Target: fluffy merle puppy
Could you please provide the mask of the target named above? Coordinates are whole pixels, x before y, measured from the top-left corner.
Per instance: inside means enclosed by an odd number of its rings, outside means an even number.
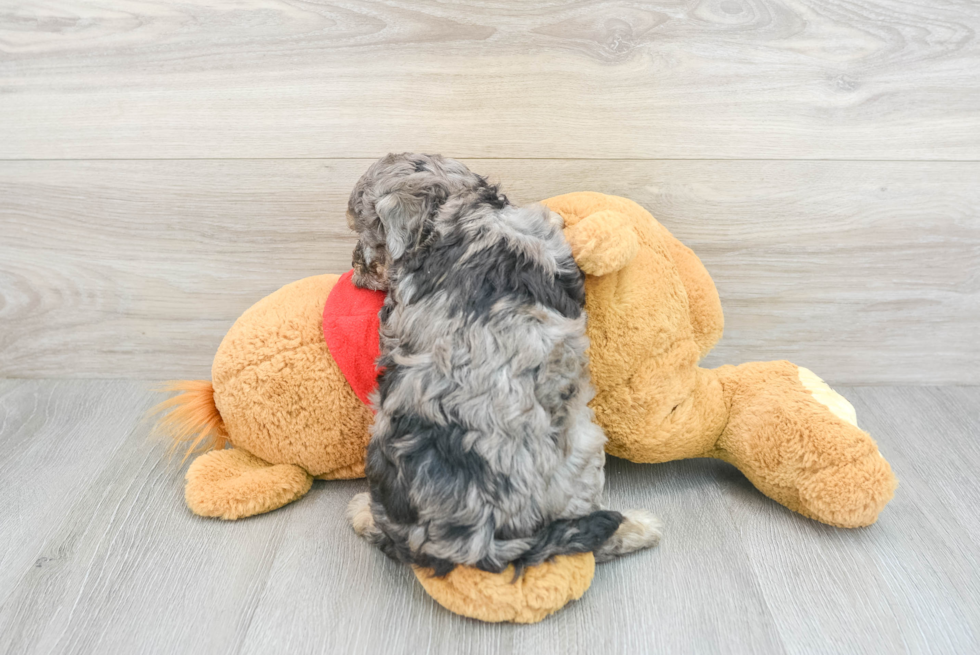
[[[604,481],[604,435],[587,404],[593,395],[588,373],[583,278],[564,239],[562,218],[539,205],[516,208],[493,186],[458,162],[433,155],[390,155],[373,164],[356,185],[349,201],[348,221],[359,237],[354,256],[356,285],[389,291],[380,315],[382,376],[373,402],[376,413],[365,467],[371,491],[354,497],[348,511],[355,530],[393,558],[448,574],[458,563],[497,573],[511,563],[519,570],[559,555],[593,551],[600,561],[656,544],[660,536],[658,519],[642,510],[621,513],[600,508]]]

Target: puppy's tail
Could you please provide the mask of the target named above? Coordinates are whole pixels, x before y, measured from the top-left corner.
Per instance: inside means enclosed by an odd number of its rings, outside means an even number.
[[[188,445],[182,463],[193,453],[225,448],[228,438],[223,421],[214,401],[214,390],[210,380],[184,380],[167,382],[158,390],[177,394],[161,402],[149,411],[148,417],[157,417],[154,431],[164,435],[172,442],[171,453],[182,445]]]
[[[555,556],[592,552],[600,548],[616,531],[624,519],[624,515],[616,511],[600,510],[579,518],[556,520],[541,530],[534,538],[528,549],[513,562],[518,576],[525,567],[539,564]]]

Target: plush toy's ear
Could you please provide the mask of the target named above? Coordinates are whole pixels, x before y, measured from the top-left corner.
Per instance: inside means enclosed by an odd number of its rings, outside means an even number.
[[[594,213],[565,228],[565,236],[571,247],[574,259],[580,268],[587,274],[597,276],[605,275],[621,269],[634,259],[639,249],[638,237],[628,216],[616,211],[603,210]]]

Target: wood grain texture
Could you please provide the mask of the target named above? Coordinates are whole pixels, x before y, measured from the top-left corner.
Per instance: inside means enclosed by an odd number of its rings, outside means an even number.
[[[69,516],[74,506],[73,491],[92,483],[107,466],[112,455],[129,437],[152,397],[146,385],[120,381],[0,381],[0,508],[0,603],[24,569],[49,567],[63,555],[60,551],[41,553],[42,546],[54,528]]]
[[[659,548],[599,566],[588,594],[558,614],[532,626],[490,625],[453,616],[429,599],[407,569],[390,561],[352,534],[343,515],[347,500],[365,487],[365,482],[317,482],[308,496],[274,513],[231,523],[193,517],[183,505],[181,469],[167,461],[164,447],[151,441],[132,411],[149,401],[141,382],[0,381],[0,436],[6,473],[30,474],[26,463],[57,425],[88,414],[96,418],[77,422],[70,448],[100,452],[102,467],[55,465],[41,482],[66,501],[56,510],[1,490],[4,512],[37,530],[3,534],[8,552],[31,550],[31,557],[0,559],[0,653],[152,652],[161,654],[302,652],[345,653],[624,653],[965,653],[980,650],[980,543],[975,509],[980,493],[973,471],[980,455],[974,437],[980,429],[980,388],[843,388],[902,482],[897,495],[873,527],[844,531],[810,521],[767,500],[731,467],[708,459],[642,466],[611,458],[607,467],[607,497],[611,508],[647,507],[665,519],[665,538]],[[126,437],[104,445],[108,433]]]
[[[514,201],[527,202],[575,190],[595,190],[636,199],[700,255],[716,282],[726,311],[726,336],[707,360],[708,365],[786,358],[809,367],[832,382],[880,384],[980,383],[980,184],[980,163],[757,162],[687,162],[471,160],[467,164],[501,182]],[[214,350],[233,321],[251,304],[282,285],[305,276],[349,269],[352,240],[344,219],[347,194],[370,160],[250,161],[0,162],[0,322],[0,375],[153,378],[208,377]]]
[[[376,157],[390,150],[440,151],[460,157],[595,158],[800,158],[977,160],[980,156],[980,49],[980,6],[973,2],[909,2],[905,0],[655,0],[651,2],[441,2],[437,0],[325,3],[273,0],[196,4],[158,0],[91,3],[42,0],[12,4],[0,11],[0,158]]]
[[[976,537],[977,521],[961,511],[977,502],[978,484],[963,474],[975,468],[980,456],[974,436],[980,428],[980,388],[899,388],[879,387],[839,389],[855,406],[860,426],[871,434],[899,477],[899,489],[875,525],[867,529],[843,531],[813,522],[781,523],[788,511],[760,496],[736,470],[725,471],[733,493],[725,495],[731,514],[738,525],[759,584],[789,653],[859,652],[864,653],[970,653],[980,648],[980,543]],[[811,603],[800,603],[802,598],[820,599]],[[857,584],[849,578],[860,570]]]

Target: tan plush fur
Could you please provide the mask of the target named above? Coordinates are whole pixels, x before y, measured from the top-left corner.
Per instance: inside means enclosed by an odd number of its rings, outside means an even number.
[[[734,464],[762,493],[806,516],[839,527],[858,527],[873,523],[897,487],[894,475],[870,436],[856,427],[851,407],[813,374],[788,362],[749,363],[706,371],[696,365],[723,334],[723,312],[714,284],[698,258],[635,202],[597,193],[575,193],[546,200],[545,205],[563,217],[577,263],[585,271],[591,370],[597,393],[592,405],[609,439],[607,452],[633,461],[654,463],[693,457],[714,457]],[[205,383],[180,383],[183,394],[170,401],[171,434],[217,448],[225,436],[235,450],[215,450],[196,459],[187,472],[187,503],[199,515],[239,518],[269,511],[304,495],[312,478],[352,478],[362,476],[371,412],[353,394],[327,350],[321,332],[321,310],[337,276],[325,275],[294,282],[257,303],[236,322],[220,346],[213,365],[213,402]],[[595,562],[591,555],[564,558],[527,570],[515,586],[508,571],[496,576],[461,567],[442,580],[417,571],[421,583],[436,600],[454,612],[488,621],[535,622],[583,594],[591,582]]]
[[[568,556],[558,556],[552,561],[527,569],[519,580],[513,582],[513,568],[509,567],[499,574],[492,574],[470,567],[458,567],[444,578],[433,577],[430,570],[414,568],[417,578],[425,589],[437,602],[455,613],[489,622],[535,623],[582,596],[589,587],[594,575],[595,561],[591,552]]]
[[[304,279],[285,286],[248,309],[226,335],[218,349],[212,368],[215,402],[233,444],[270,463],[286,463],[298,465],[316,478],[361,477],[372,413],[355,395],[327,350],[322,331],[322,314],[327,295],[338,278],[335,274]]]
[[[164,413],[157,426],[177,443],[188,443],[190,450],[217,448],[194,461],[187,473],[186,500],[192,511],[203,516],[236,519],[270,511],[299,498],[309,490],[312,478],[341,479],[362,478],[371,412],[353,393],[327,349],[322,335],[321,318],[326,298],[339,276],[326,274],[291,283],[255,304],[240,317],[222,340],[212,366],[212,381],[182,381],[169,383],[165,389],[179,394],[158,405],[152,412]],[[227,442],[236,448],[232,451],[222,450]]]
[[[692,457],[715,457],[736,465],[760,491],[787,507],[816,520],[844,528],[870,525],[893,495],[897,482],[871,437],[857,427],[840,408],[847,404],[815,375],[788,362],[750,363],[711,370],[700,369],[696,363],[722,336],[723,318],[716,290],[701,262],[640,206],[628,200],[596,193],[574,193],[544,201],[547,207],[563,216],[573,252],[582,269],[602,271],[603,275],[586,277],[587,310],[589,317],[590,363],[597,394],[592,406],[609,439],[607,452],[638,462],[653,463]],[[637,252],[631,260],[622,253]]]
[[[251,516],[276,509],[301,497],[309,491],[313,478],[301,467],[290,464],[270,464],[241,449],[225,449],[212,451],[194,460],[189,468],[186,476],[185,499],[188,505],[197,515],[231,520]]]

